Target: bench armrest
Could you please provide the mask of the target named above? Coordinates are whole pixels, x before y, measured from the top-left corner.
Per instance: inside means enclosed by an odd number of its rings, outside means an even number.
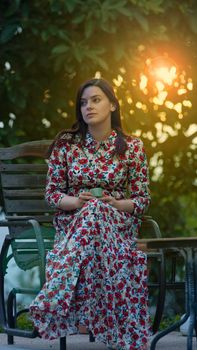
[[[22,218],[17,218],[17,220],[12,220],[8,221],[4,220],[5,221],[0,221],[0,227],[8,227],[8,228],[12,227],[23,226],[23,227],[27,226],[27,227],[31,226],[35,235],[36,240],[38,249],[38,254],[40,261],[39,270],[40,268],[40,276],[42,280],[42,283],[44,283],[44,277],[42,271],[46,270],[45,269],[45,251],[44,242],[40,225],[38,221],[34,219],[22,220],[20,219]],[[12,234],[8,234],[5,236],[5,240],[10,240],[10,241],[14,239],[20,238],[20,233],[10,233]]]

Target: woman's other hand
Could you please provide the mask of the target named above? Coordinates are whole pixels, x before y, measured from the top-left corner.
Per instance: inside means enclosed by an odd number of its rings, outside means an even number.
[[[104,196],[100,198],[99,199],[103,201],[104,202],[105,202],[118,209],[118,205],[119,203],[118,204],[119,201],[117,200],[112,196],[105,195],[107,196]]]
[[[112,196],[109,196],[107,195],[98,199],[102,200],[104,202],[109,204],[115,208],[121,211],[130,212],[128,213],[133,213],[134,209],[134,205],[132,201],[129,199],[116,199]]]

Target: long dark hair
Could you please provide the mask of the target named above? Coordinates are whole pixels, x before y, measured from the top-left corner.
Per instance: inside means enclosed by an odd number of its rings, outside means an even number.
[[[121,125],[120,110],[120,106],[117,98],[112,87],[105,79],[100,79],[94,78],[84,82],[79,88],[77,93],[76,100],[76,121],[73,125],[71,129],[62,130],[60,133],[58,133],[55,139],[48,149],[47,156],[51,156],[50,155],[54,146],[65,141],[62,136],[69,133],[73,135],[70,142],[73,142],[75,134],[80,134],[83,143],[87,134],[88,125],[84,122],[83,117],[81,111],[81,98],[83,93],[86,88],[92,86],[96,86],[100,88],[108,98],[115,108],[115,110],[111,112],[111,123],[112,127],[117,133],[117,137],[115,143],[115,152],[120,155],[125,153],[127,148],[127,144],[125,140],[125,136],[122,130]]]

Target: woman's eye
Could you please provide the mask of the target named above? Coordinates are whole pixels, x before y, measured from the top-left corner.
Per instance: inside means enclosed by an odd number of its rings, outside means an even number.
[[[83,99],[80,103],[81,106],[85,106],[87,102],[84,100],[83,102]]]
[[[100,102],[100,98],[96,97],[97,98],[94,98],[93,102],[97,103]]]

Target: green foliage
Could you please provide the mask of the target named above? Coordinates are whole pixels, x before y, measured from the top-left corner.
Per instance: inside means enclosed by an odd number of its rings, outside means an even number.
[[[18,316],[17,321],[17,326],[19,329],[32,331],[33,327],[33,324],[31,320],[30,319],[29,314],[25,312],[26,313],[22,313]],[[4,328],[0,327],[0,333],[3,333],[3,329]]]
[[[176,322],[180,320],[181,316],[182,315],[177,314],[179,315],[177,315],[170,317],[166,317],[162,319],[159,330],[162,331],[160,330],[164,330],[166,329],[172,325]],[[177,331],[179,330],[178,328]]]
[[[33,324],[29,317],[30,316],[26,313],[22,313],[17,319],[17,327],[24,330],[29,330],[31,331],[33,327]]]
[[[197,103],[195,89],[182,96],[178,96],[175,88],[169,87],[169,98],[174,104],[185,99],[192,102],[192,110],[184,107],[183,118],[179,120],[177,112],[169,109],[164,105],[158,105],[158,110],[154,110],[154,104],[150,101],[156,91],[149,86],[149,92],[146,96],[139,88],[140,74],[146,70],[146,59],[162,56],[167,57],[176,62],[180,74],[184,72],[184,78],[191,77],[196,88],[197,27],[196,22],[197,5],[195,1],[147,0],[68,0],[36,0],[32,1],[20,0],[1,0],[0,5],[0,48],[1,52],[0,73],[0,113],[4,128],[0,129],[0,146],[7,146],[28,140],[47,138],[53,138],[58,131],[71,126],[75,118],[74,105],[75,95],[79,84],[99,71],[103,77],[111,81],[121,76],[124,81],[115,86],[121,103],[123,118],[123,126],[126,132],[132,133],[140,129],[150,161],[155,155],[157,161],[150,165],[152,201],[151,213],[159,219],[164,235],[195,234],[197,224],[193,218],[194,204],[189,211],[184,210],[189,197],[194,202],[196,157],[193,143],[194,135],[187,136],[187,131],[190,125],[195,123]],[[162,132],[168,134],[165,141],[160,142],[156,125],[160,121],[162,125]],[[147,113],[135,106],[139,100],[147,106]],[[177,123],[181,126],[176,129],[177,133],[173,136],[164,128],[169,127],[174,130]],[[156,178],[155,173],[158,165],[162,165],[162,172]],[[160,120],[159,113],[166,113],[165,121]],[[132,98],[132,103],[128,102],[128,97]],[[183,84],[180,80],[179,87]],[[129,113],[132,108],[133,114]]]

